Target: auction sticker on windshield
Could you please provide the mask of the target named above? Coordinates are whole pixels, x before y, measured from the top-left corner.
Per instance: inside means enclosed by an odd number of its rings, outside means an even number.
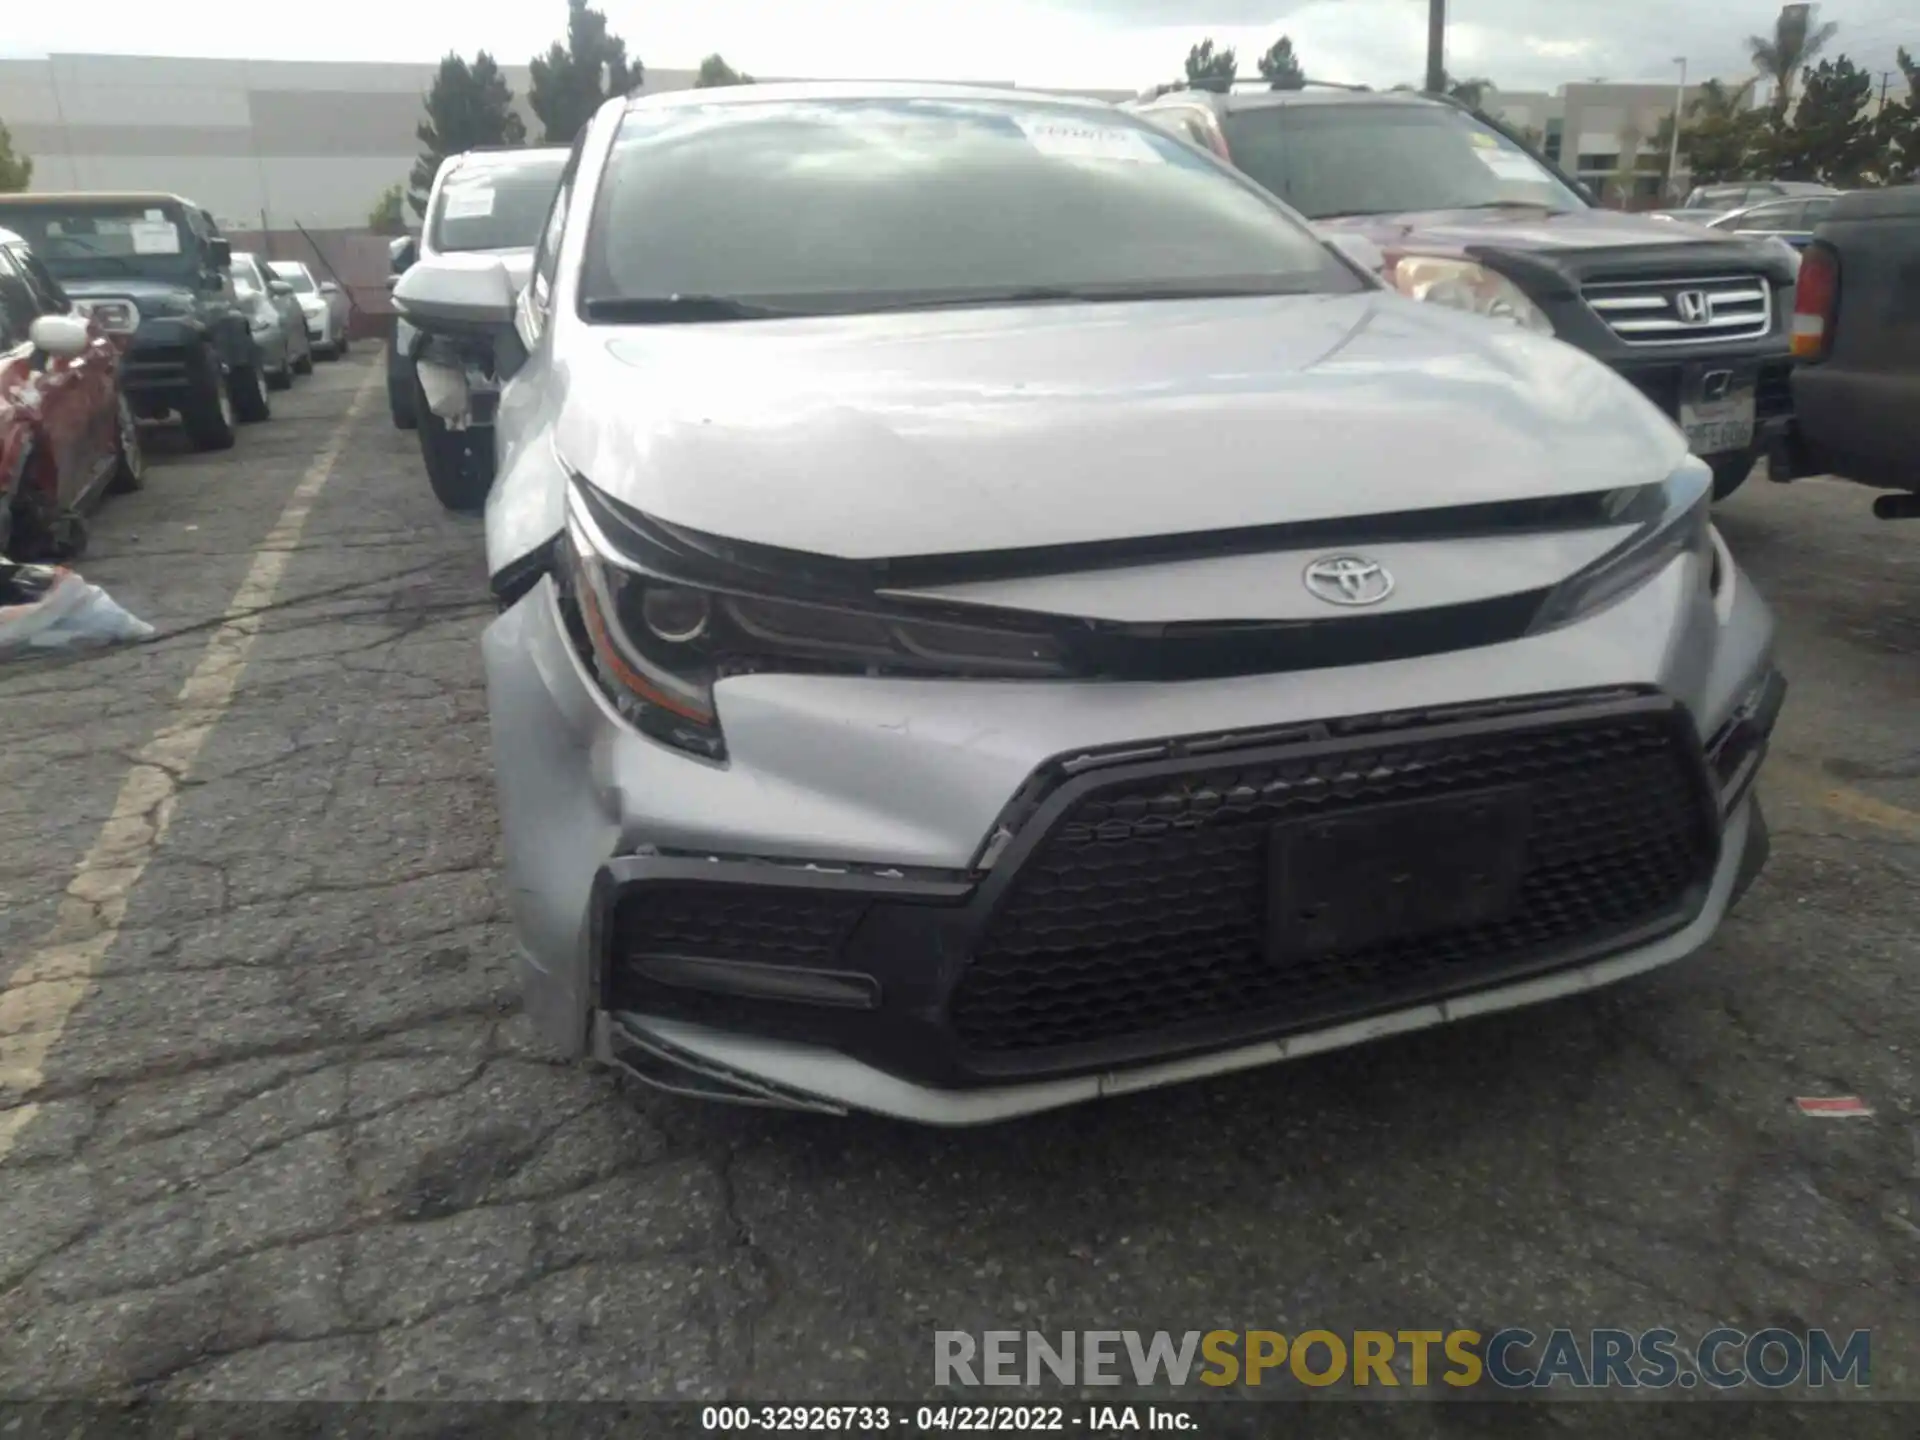
[[[1112,160],[1164,164],[1163,158],[1138,130],[1067,120],[1016,117],[1015,122],[1035,149],[1043,153],[1067,158]]]
[[[1478,150],[1477,157],[1493,174],[1502,179],[1539,183],[1541,177],[1539,170],[1532,160],[1523,154],[1494,148]]]
[[[163,219],[134,221],[129,226],[129,237],[133,252],[142,255],[176,255],[181,253],[181,243],[177,228],[172,222]]]
[[[495,193],[493,189],[475,187],[448,191],[444,208],[444,218],[449,219],[478,218],[489,217],[493,213]]]

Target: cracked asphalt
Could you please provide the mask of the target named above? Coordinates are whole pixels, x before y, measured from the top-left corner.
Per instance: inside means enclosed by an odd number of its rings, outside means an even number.
[[[105,506],[84,572],[164,633],[137,648],[0,669],[0,1397],[862,1400],[930,1392],[934,1329],[1552,1327],[1871,1327],[1876,1393],[1920,1399],[1920,986],[1920,527],[1877,524],[1850,486],[1750,484],[1720,516],[1727,539],[1779,610],[1791,698],[1762,789],[1776,835],[1772,865],[1707,954],[1597,995],[1273,1069],[984,1130],[950,1133],[668,1101],[542,1054],[525,1040],[510,979],[478,636],[489,615],[478,523],[441,513],[424,484],[414,440],[387,422],[376,354],[321,368],[224,456],[196,456],[161,434],[147,490]],[[1863,1096],[1872,1119],[1808,1121],[1794,1096]],[[266,549],[273,601],[255,619],[231,619]],[[340,436],[338,461],[318,485],[315,457]]]

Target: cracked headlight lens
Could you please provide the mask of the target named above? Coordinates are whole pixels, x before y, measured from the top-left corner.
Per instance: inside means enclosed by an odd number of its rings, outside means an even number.
[[[566,535],[559,546],[555,571],[575,639],[603,692],[624,718],[655,739],[716,760],[726,754],[713,693],[719,679],[764,671],[1006,678],[1050,677],[1066,673],[1056,637],[1037,625],[1000,624],[906,612],[863,597],[793,598],[765,593],[766,577],[758,584],[692,581],[669,556],[651,557],[610,539],[594,512],[606,502],[587,502],[576,480]]]

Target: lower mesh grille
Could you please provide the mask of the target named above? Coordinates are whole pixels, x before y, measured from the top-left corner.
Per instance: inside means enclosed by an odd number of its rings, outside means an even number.
[[[859,894],[819,890],[758,888],[688,882],[650,885],[624,894],[614,911],[610,948],[615,960],[628,961],[649,955],[690,955],[727,959],[802,962],[831,960],[869,903]]]
[[[985,1057],[1259,1025],[1288,1028],[1485,980],[1660,922],[1678,923],[1698,904],[1718,845],[1694,739],[1670,711],[1428,740],[1393,738],[1377,747],[1177,774],[1120,775],[1080,796],[1025,861],[977,946],[952,998],[951,1023],[963,1049]],[[1466,794],[1518,784],[1530,794],[1533,826],[1514,906],[1496,922],[1276,963],[1266,952],[1269,846],[1274,823],[1395,801]]]

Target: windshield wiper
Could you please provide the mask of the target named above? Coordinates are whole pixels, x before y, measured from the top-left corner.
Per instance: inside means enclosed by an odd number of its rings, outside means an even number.
[[[586,319],[640,324],[655,323],[702,323],[791,317],[807,313],[716,295],[672,295],[590,298],[583,303]]]
[[[1020,287],[945,295],[878,300],[868,309],[882,311],[1057,303],[1118,303],[1141,301],[1245,297],[1307,293],[1304,287],[1263,283],[1237,283],[1225,281],[1164,282],[1126,282]]]

